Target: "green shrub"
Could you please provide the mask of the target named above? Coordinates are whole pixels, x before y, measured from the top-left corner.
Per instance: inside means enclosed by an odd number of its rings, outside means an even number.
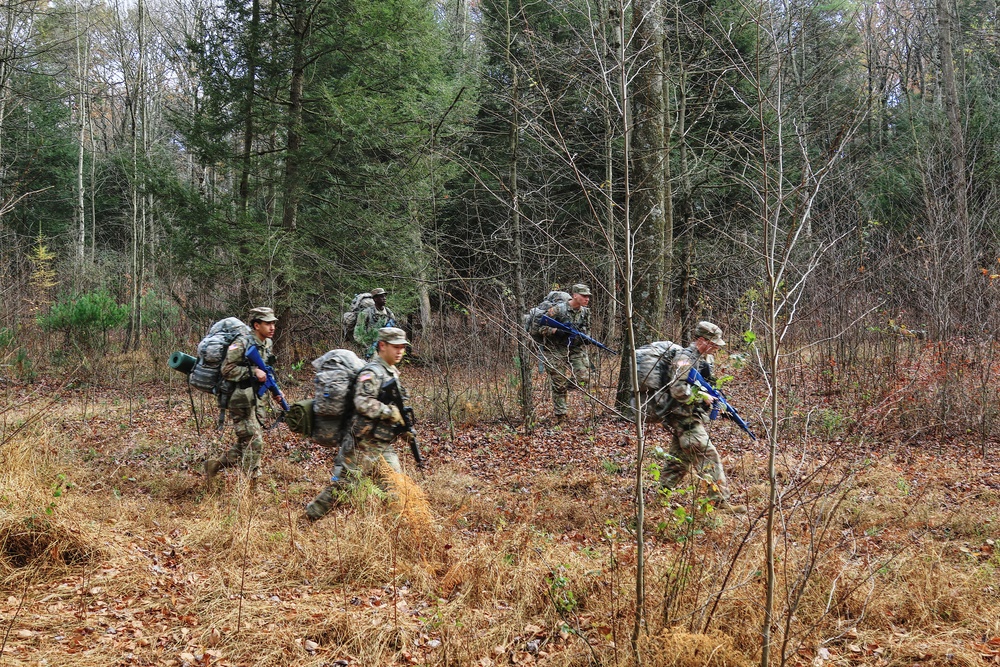
[[[98,340],[107,342],[107,332],[122,326],[128,320],[128,306],[117,304],[104,290],[80,295],[70,295],[62,298],[53,305],[49,313],[38,317],[38,323],[45,331],[60,331],[76,342],[88,347]]]

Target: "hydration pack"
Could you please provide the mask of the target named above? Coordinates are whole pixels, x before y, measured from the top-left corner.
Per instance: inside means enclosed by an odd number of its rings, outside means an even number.
[[[546,315],[553,306],[570,301],[572,297],[569,293],[562,291],[555,290],[550,292],[542,302],[530,310],[524,315],[523,320],[524,329],[536,343],[540,343],[544,340],[539,331],[541,325],[538,320],[541,316]]]
[[[208,393],[217,393],[221,382],[221,368],[224,361],[229,347],[238,337],[252,333],[251,329],[239,319],[234,317],[230,317],[219,321],[212,325],[207,334],[200,342],[197,349],[198,353],[198,360],[188,377],[190,386]]]

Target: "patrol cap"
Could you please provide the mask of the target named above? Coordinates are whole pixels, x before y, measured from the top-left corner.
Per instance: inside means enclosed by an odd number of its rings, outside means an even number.
[[[571,293],[578,294],[582,296],[591,296],[591,292],[588,286],[584,284],[574,284],[571,289]]]
[[[273,322],[278,320],[271,308],[265,307],[257,307],[250,310],[248,320],[251,324],[256,321],[269,322]]]
[[[720,327],[713,323],[708,321],[701,321],[696,324],[692,332],[693,338],[704,338],[721,347],[725,346],[726,343],[722,335],[722,331]]]
[[[378,330],[378,342],[384,342],[393,345],[404,345],[409,344],[405,333],[402,329],[394,327],[383,327]]]
[[[387,293],[385,289],[381,288],[375,288],[370,291],[371,296],[386,295]]]

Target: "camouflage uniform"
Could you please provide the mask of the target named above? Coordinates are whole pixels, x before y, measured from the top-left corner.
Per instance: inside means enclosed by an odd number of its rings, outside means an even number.
[[[376,306],[371,306],[361,311],[358,315],[353,334],[354,341],[360,346],[362,358],[367,359],[373,356],[378,338],[379,330],[383,328],[396,326],[395,315],[386,305],[381,310]],[[385,294],[385,290],[377,288],[371,292],[373,296]]]
[[[702,358],[697,346],[693,343],[676,353],[669,369],[667,389],[662,396],[667,400],[658,401],[657,412],[673,435],[668,458],[661,473],[660,484],[662,488],[674,489],[693,465],[697,475],[713,484],[708,497],[728,501],[730,492],[719,454],[709,437],[706,427],[711,409],[703,400],[694,398],[692,387],[686,380],[689,370],[694,366],[708,381],[712,379],[712,356]],[[721,340],[721,330],[711,324],[718,333],[717,339]],[[695,328],[696,334],[701,326],[708,323],[701,323]]]
[[[349,431],[342,440],[336,459],[330,485],[306,507],[306,514],[311,520],[319,519],[328,512],[337,495],[356,486],[364,476],[377,477],[378,459],[383,459],[394,472],[401,473],[400,461],[394,445],[397,435],[397,424],[392,423],[393,407],[379,401],[380,388],[388,380],[394,378],[399,382],[398,369],[377,355],[358,373],[354,393],[354,403],[355,413],[352,418]],[[398,328],[382,328],[378,333],[378,340],[392,341],[405,340],[405,334]],[[401,392],[406,395],[400,383]]]
[[[588,386],[590,363],[583,341],[575,338],[571,343],[569,336],[561,331],[544,336],[542,351],[544,365],[550,378],[554,412],[557,419],[564,416],[568,413],[567,395],[571,376],[575,385],[584,389]],[[580,332],[590,335],[590,309],[584,306],[575,311],[566,301],[550,308],[547,315],[553,319],[568,325]],[[570,369],[567,374],[567,363]]]
[[[263,448],[263,424],[266,418],[265,411],[266,397],[258,398],[255,390],[256,384],[250,361],[246,359],[246,350],[254,344],[267,364],[273,363],[273,341],[269,339],[260,340],[254,333],[236,339],[229,347],[221,371],[223,379],[233,382],[236,386],[230,398],[228,409],[238,441],[219,460],[219,467],[224,468],[239,465],[250,477],[258,477],[260,473],[260,460]]]

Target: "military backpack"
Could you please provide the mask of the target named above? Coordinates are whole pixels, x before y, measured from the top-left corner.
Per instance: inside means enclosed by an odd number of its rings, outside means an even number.
[[[229,347],[238,337],[251,334],[252,330],[238,318],[230,317],[219,321],[212,325],[207,334],[200,342],[197,349],[198,353],[198,360],[188,377],[190,386],[208,393],[219,393],[221,384],[221,369]]]
[[[647,421],[658,421],[668,405],[671,398],[667,386],[669,379],[668,374],[675,357],[682,347],[670,341],[656,341],[638,348],[635,350],[639,385],[638,401],[633,397],[632,406],[634,412],[638,403],[644,405],[644,414]]]
[[[375,306],[375,302],[370,292],[364,292],[355,295],[348,310],[342,314],[342,322],[344,326],[345,336],[349,338],[355,328],[360,312],[366,308]]]
[[[549,293],[544,300],[525,314],[523,318],[524,329],[531,337],[535,342],[540,343],[544,340],[540,332],[541,326],[539,320],[543,315],[547,314],[550,309],[556,305],[570,301],[572,297],[569,293],[562,291],[554,290]]]
[[[353,411],[353,403],[355,380],[365,364],[354,352],[344,349],[333,349],[311,362],[316,372],[314,380],[315,391],[312,406],[314,417],[311,435],[317,443],[328,446],[338,446]]]

